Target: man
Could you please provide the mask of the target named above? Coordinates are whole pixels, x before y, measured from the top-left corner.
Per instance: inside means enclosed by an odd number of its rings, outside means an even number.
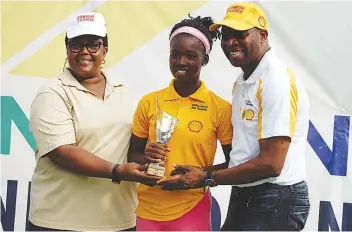
[[[232,185],[232,192],[226,220],[221,230],[300,230],[304,228],[310,207],[308,195],[308,189],[305,181],[305,160],[306,140],[308,131],[309,113],[308,97],[302,84],[270,48],[268,41],[268,34],[269,26],[264,12],[254,3],[237,3],[229,7],[224,20],[211,26],[210,31],[221,27],[222,38],[221,45],[225,55],[232,65],[241,68],[243,72],[235,83],[233,90],[232,111],[232,121],[234,130],[229,167],[218,171],[204,171],[196,167],[176,165],[173,172],[174,178],[158,181],[162,188],[169,190],[194,188],[202,186]]]

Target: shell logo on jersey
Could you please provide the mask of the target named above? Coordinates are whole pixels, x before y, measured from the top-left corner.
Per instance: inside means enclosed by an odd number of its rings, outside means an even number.
[[[203,128],[203,126],[201,122],[196,120],[192,120],[188,125],[188,127],[190,131],[199,133]]]
[[[253,110],[249,109],[248,108],[245,112],[245,116],[246,120],[252,120],[253,119],[255,114]]]

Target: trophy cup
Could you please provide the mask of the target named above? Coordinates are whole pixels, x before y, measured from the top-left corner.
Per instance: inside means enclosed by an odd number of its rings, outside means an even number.
[[[177,126],[179,122],[179,120],[163,111],[160,108],[159,110],[157,96],[156,94],[156,142],[161,145],[163,146],[167,145],[170,139],[172,134]],[[158,163],[151,163],[148,165],[147,174],[162,177],[164,177],[165,173],[165,165],[164,161],[162,161]]]

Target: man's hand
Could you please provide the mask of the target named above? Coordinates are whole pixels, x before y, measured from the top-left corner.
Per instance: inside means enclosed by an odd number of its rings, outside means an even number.
[[[166,158],[166,152],[170,152],[171,150],[170,148],[163,146],[159,144],[154,143],[150,143],[145,149],[145,152],[144,159],[146,163],[158,163],[162,161]]]
[[[165,190],[186,190],[190,189],[203,187],[205,183],[206,173],[206,172],[201,169],[202,168],[186,165],[174,165],[175,169],[171,172],[171,177],[164,178],[158,181],[157,184],[158,184]]]
[[[145,173],[146,169],[147,169],[147,165],[142,165],[132,162],[131,163],[121,164],[119,166],[117,171],[119,176],[120,180],[125,181],[138,182],[149,186],[153,186],[156,185],[157,181],[161,179],[160,177],[154,176],[149,175]]]

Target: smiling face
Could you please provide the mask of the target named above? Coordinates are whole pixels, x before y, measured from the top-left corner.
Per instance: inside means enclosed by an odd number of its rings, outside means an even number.
[[[221,33],[222,35],[221,42],[221,46],[225,55],[233,66],[238,67],[244,67],[249,65],[254,62],[258,61],[263,53],[262,44],[266,41],[268,32],[254,28],[244,31],[238,31],[223,25]]]
[[[101,70],[101,66],[105,57],[108,49],[103,46],[103,38],[91,35],[84,35],[69,40],[67,47],[66,45],[68,59],[71,70],[78,75],[83,78],[87,78],[94,77],[100,74]]]
[[[194,36],[184,33],[182,33],[173,38],[170,45],[170,53],[169,62],[170,70],[176,80],[184,81],[186,82],[192,80],[199,80],[199,77],[202,66],[207,64],[209,60],[209,56],[205,54],[205,50],[204,46],[200,40]]]

